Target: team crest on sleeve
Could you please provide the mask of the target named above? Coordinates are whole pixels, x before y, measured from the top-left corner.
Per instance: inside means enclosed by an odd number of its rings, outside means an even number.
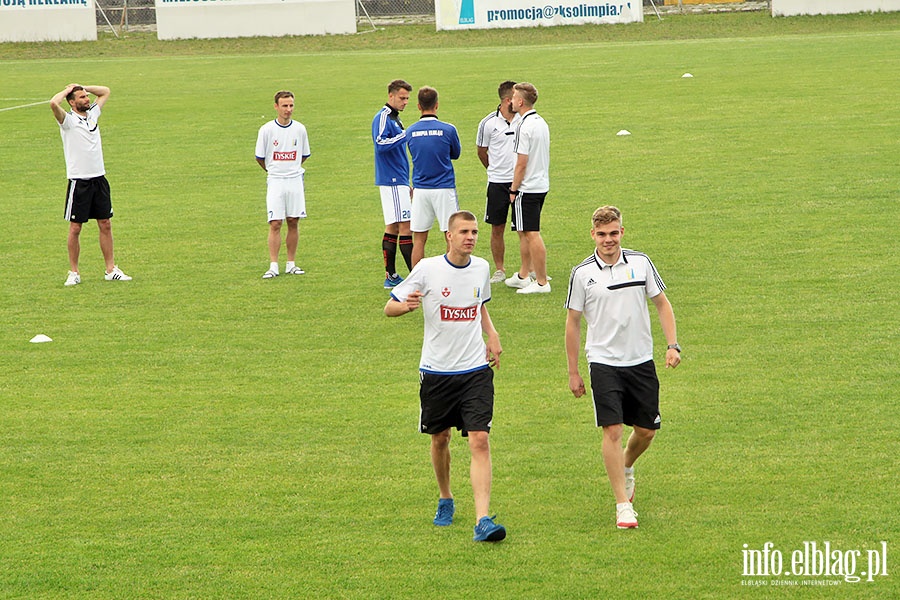
[[[451,293],[451,289],[448,287],[443,287],[441,291],[442,296],[444,297],[448,297]]]

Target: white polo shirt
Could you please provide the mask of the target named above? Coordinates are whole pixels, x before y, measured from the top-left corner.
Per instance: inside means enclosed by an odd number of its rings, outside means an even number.
[[[516,156],[513,150],[515,132],[515,128],[501,113],[499,109],[484,117],[479,124],[476,137],[476,146],[488,149],[488,156],[489,164],[487,168],[488,181],[495,183],[511,183],[513,179]]]
[[[100,107],[95,104],[86,111],[86,118],[72,112],[66,112],[63,122],[59,124],[62,139],[68,179],[89,179],[105,175],[105,169],[102,148],[102,142],[98,122],[101,112]]]
[[[310,156],[310,151],[306,127],[293,119],[288,125],[282,125],[273,119],[262,126],[259,130],[255,154],[257,158],[264,159],[268,177],[273,178],[285,178],[298,177],[306,171],[302,166],[302,158]]]
[[[618,367],[634,366],[653,359],[653,345],[647,300],[656,296],[665,290],[665,286],[649,257],[642,253],[622,248],[618,262],[613,265],[607,265],[594,253],[572,269],[565,307],[583,313],[587,324],[585,349],[588,362]]]
[[[424,336],[420,364],[420,371],[445,375],[473,372],[484,368],[488,365],[482,329],[481,305],[490,300],[491,294],[490,281],[491,272],[487,261],[479,257],[472,256],[468,265],[460,267],[453,264],[443,255],[424,259],[417,263],[406,279],[392,290],[391,295],[394,300],[405,302],[409,294],[417,290],[422,291],[421,308],[424,318]]]
[[[549,128],[545,120],[532,109],[513,122],[516,133],[514,139],[514,153],[527,155],[528,157],[524,178],[517,191],[531,193],[545,193],[549,191],[550,137]]]

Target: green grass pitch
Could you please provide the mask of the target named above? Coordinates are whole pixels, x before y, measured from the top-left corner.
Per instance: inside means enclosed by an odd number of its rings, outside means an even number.
[[[636,25],[436,34],[431,26],[397,26],[359,36],[159,43],[148,33],[81,44],[0,45],[0,146],[0,412],[0,598],[55,599],[142,598],[756,598],[785,596],[883,598],[897,595],[897,446],[900,255],[895,233],[900,214],[899,13],[781,20],[757,14],[655,17]],[[526,298],[496,287],[490,307],[505,350],[496,380],[493,507],[510,534],[500,545],[474,545],[467,451],[459,438],[453,441],[457,525],[439,530],[430,524],[437,495],[424,436],[415,433],[421,318],[386,319],[380,257],[381,213],[372,179],[370,123],[395,76],[440,90],[440,117],[457,125],[465,148],[457,170],[461,206],[481,215],[485,178],[474,148],[476,124],[496,103],[496,85],[506,78],[535,82],[552,136],[551,189],[543,216],[553,294]],[[684,362],[675,372],[661,370],[663,429],[638,466],[638,531],[618,532],[589,402],[568,393],[563,343],[565,286],[569,269],[593,249],[588,233],[591,210],[609,202],[624,210],[625,246],[648,252],[665,279],[677,318]],[[13,108],[46,100],[71,81],[109,85],[113,91],[101,122],[114,204],[117,260],[134,282],[105,283],[93,222],[82,233],[82,285],[65,289],[64,163],[57,126],[47,105]],[[306,178],[309,218],[301,224],[299,260],[308,275],[265,281],[264,175],[252,158],[257,128],[273,116],[272,93],[291,88],[312,143]],[[786,555],[812,541],[846,550],[888,547],[888,574],[867,582],[778,591],[744,586],[742,550],[771,542]],[[508,236],[508,261],[517,265],[515,238]],[[487,226],[476,253],[489,258]],[[439,236],[432,235],[427,254],[440,252]],[[28,344],[40,332],[53,343]],[[663,348],[654,312],[657,350]]]

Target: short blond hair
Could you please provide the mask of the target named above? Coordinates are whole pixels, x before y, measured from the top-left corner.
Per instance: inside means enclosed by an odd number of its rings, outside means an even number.
[[[617,221],[621,224],[622,222],[621,211],[615,206],[608,205],[597,208],[592,215],[592,227],[596,227]]]
[[[526,106],[533,107],[537,101],[538,97],[538,90],[533,84],[526,82],[515,84],[514,89],[515,91],[519,92],[520,96],[524,101]]]

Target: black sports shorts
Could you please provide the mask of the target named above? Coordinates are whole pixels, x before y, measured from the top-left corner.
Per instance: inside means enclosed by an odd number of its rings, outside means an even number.
[[[510,187],[511,183],[501,183],[489,182],[486,192],[486,197],[485,222],[492,225],[506,225],[511,204],[509,198]]]
[[[489,366],[476,371],[460,374],[439,375],[420,371],[420,409],[419,432],[430,434],[437,434],[451,427],[461,430],[463,436],[467,436],[469,431],[483,431],[490,432],[493,414],[493,371]]]
[[[84,223],[91,219],[101,220],[111,218],[113,214],[111,203],[110,190],[108,182],[104,175],[89,179],[73,179],[68,181],[66,199],[65,213],[64,218],[69,222]]]
[[[520,192],[513,205],[512,230],[525,232],[530,231],[540,231],[540,219],[542,209],[547,193],[532,193]]]
[[[659,400],[659,383],[654,364],[652,360],[630,367],[616,367],[590,362],[590,378],[594,404],[596,423],[598,427],[609,425],[622,424],[652,429],[660,429]]]

